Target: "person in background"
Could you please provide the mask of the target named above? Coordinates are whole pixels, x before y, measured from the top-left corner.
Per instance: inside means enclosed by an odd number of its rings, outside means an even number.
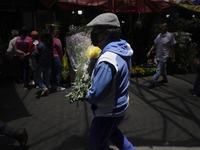
[[[167,23],[163,23],[162,26],[161,31],[158,35],[154,41],[154,45],[152,46],[150,50],[147,54],[147,58],[149,58],[151,51],[153,51],[156,47],[156,58],[158,63],[157,66],[156,72],[154,75],[153,80],[148,87],[150,89],[156,87],[156,83],[160,75],[162,74],[163,78],[159,83],[167,83],[168,81],[166,70],[165,66],[168,60],[168,59],[172,58],[172,62],[175,62],[175,53],[174,44],[176,44],[175,38],[174,37],[172,33],[168,32],[168,28],[169,28]]]
[[[49,92],[49,87],[50,83],[49,76],[49,72],[51,65],[51,63],[53,55],[53,39],[51,34],[50,31],[46,30],[43,30],[41,33],[41,38],[40,36],[41,41],[36,47],[34,51],[32,52],[32,56],[35,57],[36,57],[37,64],[37,68],[35,72],[35,79],[37,84],[42,88],[42,92],[41,95],[48,94]],[[43,73],[43,81],[41,78],[41,73]],[[44,79],[44,84],[43,82]]]
[[[61,42],[59,38],[60,34],[60,32],[57,28],[56,30],[54,30],[52,34],[53,40],[53,55],[51,71],[51,77],[53,84],[53,85],[56,89],[56,91],[61,91],[66,89],[63,87],[61,87],[61,83],[59,82],[61,82],[62,68],[62,61],[63,55],[62,46]]]
[[[95,18],[89,23],[86,25],[89,27],[93,27],[93,30],[91,34],[91,40],[93,45],[98,47],[102,50],[95,65],[93,72],[92,79],[92,85],[87,94],[88,98],[88,102],[91,104],[91,108],[95,117],[92,121],[91,125],[89,143],[89,150],[103,150],[107,149],[107,144],[109,140],[116,145],[118,149],[122,150],[136,150],[133,146],[119,129],[118,126],[122,121],[126,113],[129,103],[129,97],[128,88],[130,83],[131,63],[131,58],[133,54],[133,51],[129,44],[124,40],[120,39],[121,32],[120,25],[118,18],[115,14],[111,13],[103,13]]]
[[[21,32],[21,36],[16,39],[15,48],[16,52],[20,54],[20,58],[23,68],[23,72],[24,86],[24,90],[27,91],[29,86],[29,62],[28,58],[27,53],[29,53],[29,41],[33,40],[32,39],[31,37],[27,36],[28,35],[28,31],[26,27],[24,27],[19,31]]]
[[[27,56],[33,54],[31,53],[35,50],[35,46],[37,46],[41,40],[39,39],[38,32],[36,31],[32,31],[31,34],[32,39],[33,40],[29,41],[29,52],[26,54]],[[32,73],[35,84],[36,89],[40,88],[38,87],[40,86],[36,83],[35,78],[35,74],[34,76],[35,72],[36,71],[32,70]]]
[[[12,59],[15,55],[17,55],[16,51],[15,50],[15,44],[16,40],[19,36],[19,31],[17,30],[12,30],[11,32],[12,38],[9,43],[9,45],[7,51],[8,57],[9,55]]]
[[[12,36],[12,40],[10,40],[9,45],[7,51],[8,56],[11,57],[12,61],[13,70],[14,80],[16,84],[19,84],[20,80],[20,76],[22,71],[20,63],[19,55],[15,50],[15,44],[16,40],[19,36],[19,31],[17,30],[12,30],[11,32]]]
[[[36,46],[40,43],[41,39],[40,41],[38,33],[37,31],[32,31],[31,34],[32,39],[33,40],[29,41],[29,55],[31,55],[31,53],[35,50],[35,46]]]
[[[6,124],[2,122],[0,122],[0,134],[2,134],[8,136],[8,137],[16,139],[20,144],[20,146],[25,147],[27,143],[28,139],[28,135],[26,129],[24,128],[18,129],[14,129],[14,128],[9,126]]]

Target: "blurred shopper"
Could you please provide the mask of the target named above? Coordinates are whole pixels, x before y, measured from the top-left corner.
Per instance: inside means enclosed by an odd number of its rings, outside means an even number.
[[[63,87],[61,87],[61,83],[62,67],[62,60],[63,56],[62,45],[60,39],[59,40],[60,35],[60,31],[56,29],[57,30],[54,30],[52,34],[53,40],[53,55],[51,71],[51,77],[53,85],[56,89],[56,91],[61,91],[66,89]]]
[[[29,62],[28,58],[27,53],[29,53],[29,40],[30,42],[32,38],[28,36],[26,35],[28,35],[28,31],[26,27],[24,27],[20,30],[21,36],[16,39],[15,48],[16,52],[20,54],[20,57],[23,68],[23,72],[24,86],[24,90],[26,91],[28,90],[29,82]]]
[[[50,83],[49,76],[49,71],[51,66],[51,62],[53,55],[53,39],[51,34],[50,31],[46,30],[43,30],[41,33],[41,38],[40,36],[41,41],[36,47],[34,51],[32,52],[32,56],[35,57],[36,57],[37,67],[36,71],[35,72],[35,79],[37,84],[42,88],[42,92],[41,95],[48,94],[49,92],[49,87]],[[43,73],[43,81],[41,78],[41,73]],[[43,82],[44,79],[44,84]]]
[[[175,62],[175,53],[174,44],[176,44],[175,38],[174,37],[172,33],[168,32],[168,28],[169,28],[167,23],[163,23],[162,26],[161,31],[158,35],[154,41],[154,45],[152,46],[150,50],[147,54],[148,59],[152,50],[153,51],[156,47],[156,51],[157,67],[156,72],[154,75],[153,80],[148,87],[150,89],[156,87],[156,83],[161,74],[162,74],[163,78],[159,83],[167,83],[168,81],[166,70],[166,66],[165,66],[167,62],[170,58],[172,58],[172,62]]]
[[[27,55],[31,55],[33,51],[34,51],[36,46],[38,45],[41,40],[39,38],[38,32],[36,31],[32,31],[31,34],[32,39],[33,40],[29,41],[29,53],[27,53]],[[36,83],[35,79],[35,77],[34,73],[35,75],[35,70],[32,69],[33,81],[34,79],[36,89],[40,88],[38,87],[40,86]],[[31,63],[30,65],[32,65]]]
[[[22,70],[19,57],[20,56],[15,50],[15,44],[16,40],[19,36],[19,31],[17,30],[13,30],[11,31],[12,37],[12,38],[9,43],[9,45],[7,51],[8,56],[11,57],[13,72],[14,80],[16,84],[19,84],[20,82],[20,77],[22,73]]]
[[[27,143],[28,139],[28,135],[26,129],[24,128],[18,129],[14,129],[14,128],[9,126],[6,124],[2,122],[0,122],[0,134],[3,134],[11,138],[13,138],[17,140],[23,148],[24,147],[25,147]]]
[[[9,46],[7,50],[8,56],[13,57],[18,54],[16,52],[15,49],[15,44],[16,40],[19,36],[19,31],[17,30],[12,30],[11,32],[12,38],[9,43]]]

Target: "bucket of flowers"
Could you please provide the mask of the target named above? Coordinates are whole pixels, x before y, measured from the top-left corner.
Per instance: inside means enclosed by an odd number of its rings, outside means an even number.
[[[132,67],[131,70],[131,77],[139,77],[145,74],[145,70],[142,68],[138,66],[134,67]]]

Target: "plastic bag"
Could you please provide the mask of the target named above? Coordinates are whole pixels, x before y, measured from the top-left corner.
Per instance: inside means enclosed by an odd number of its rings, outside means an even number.
[[[68,57],[66,55],[66,53],[64,54],[62,60],[63,58],[63,67],[65,70],[69,70]]]

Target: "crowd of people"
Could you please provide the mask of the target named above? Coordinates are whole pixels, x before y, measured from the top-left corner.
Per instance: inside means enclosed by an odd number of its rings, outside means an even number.
[[[22,68],[23,75],[24,89],[25,91],[29,90],[29,80],[30,76],[29,73],[31,72],[35,84],[35,88],[41,88],[42,90],[41,96],[49,93],[50,83],[52,83],[52,88],[56,89],[56,91],[61,91],[66,89],[61,86],[62,64],[63,51],[63,47],[60,38],[59,40],[60,32],[58,29],[54,30],[52,34],[49,30],[43,30],[40,34],[36,31],[29,32],[29,30],[24,26],[20,31],[16,30],[12,30],[12,40],[10,40],[8,49],[7,50],[8,55],[12,58],[13,64],[15,65],[14,69],[14,73],[15,83],[19,84],[20,78],[20,71]],[[49,74],[51,70],[51,79],[50,81]],[[40,77],[43,72],[43,79]]]
[[[25,91],[29,90],[29,74],[31,71],[36,90],[40,88],[42,89],[41,95],[48,94],[50,86],[50,69],[51,71],[52,87],[57,91],[65,90],[65,88],[61,86],[62,62],[63,53],[62,46],[61,42],[59,38],[60,34],[60,30],[55,29],[52,34],[49,30],[43,30],[40,34],[36,31],[29,32],[29,30],[24,26],[20,31],[16,30],[12,30],[11,35],[12,33],[12,38],[9,43],[7,51],[8,56],[12,59],[13,68],[14,80],[16,84],[20,84],[20,74],[22,71],[23,75],[24,89]],[[28,140],[28,136],[27,132],[25,128],[16,129],[6,124],[7,123],[0,122],[0,133],[12,138],[16,139],[22,147],[25,147]],[[44,74],[42,79],[41,74]]]

